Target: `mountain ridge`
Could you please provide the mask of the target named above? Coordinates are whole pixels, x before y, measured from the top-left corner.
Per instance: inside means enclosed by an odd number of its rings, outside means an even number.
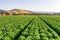
[[[31,14],[31,12],[27,10],[23,9],[13,9],[11,10],[6,10],[8,11],[2,10],[0,10],[0,13],[3,14],[5,14],[3,12],[11,14],[16,14],[14,15],[23,14]]]
[[[50,14],[60,14],[60,12],[51,12],[39,11],[31,11],[23,9],[17,9],[5,10],[0,9],[0,16],[1,14],[4,15],[2,14],[7,15],[16,15],[25,14],[23,15],[28,14],[35,15],[38,14],[36,15],[47,14],[45,15]]]

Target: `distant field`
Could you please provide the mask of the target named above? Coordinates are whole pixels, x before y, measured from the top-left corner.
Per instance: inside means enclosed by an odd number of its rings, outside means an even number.
[[[53,15],[49,16],[50,15],[37,15],[39,16],[35,15],[22,15],[18,16],[0,16],[0,40],[60,40],[60,16],[59,16],[55,15],[57,16]]]

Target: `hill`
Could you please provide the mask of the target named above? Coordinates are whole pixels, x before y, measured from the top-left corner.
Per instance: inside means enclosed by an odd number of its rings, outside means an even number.
[[[27,10],[21,9],[11,9],[13,10],[9,10],[6,12],[18,15],[21,14],[30,14],[32,13]]]
[[[13,9],[11,10],[6,10],[8,11],[2,10],[1,9],[0,14],[12,15],[16,15],[25,14],[23,15],[27,14],[31,14],[31,12],[27,10],[21,9]],[[5,13],[2,12],[6,11],[5,12]]]
[[[60,15],[60,12],[50,12],[38,11],[31,11],[23,9],[14,9],[10,10],[6,10],[8,11],[4,10],[0,10],[0,15]]]

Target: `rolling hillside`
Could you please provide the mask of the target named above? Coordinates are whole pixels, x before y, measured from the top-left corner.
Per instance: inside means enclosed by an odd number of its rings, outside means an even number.
[[[14,15],[26,14],[31,14],[31,12],[27,10],[21,9],[11,9],[13,10],[8,10],[6,11],[2,10],[1,9],[0,14],[3,14]],[[6,13],[3,13],[4,12]]]
[[[8,13],[12,13],[19,14],[28,14],[32,13],[27,10],[21,9],[11,9],[13,10],[9,10]]]

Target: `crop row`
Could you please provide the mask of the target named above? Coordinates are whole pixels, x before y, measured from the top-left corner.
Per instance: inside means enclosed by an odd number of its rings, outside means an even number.
[[[21,35],[17,40],[59,40],[59,35],[52,29],[43,21],[38,17],[34,17],[36,18],[30,23],[32,24],[28,24],[30,25],[24,30],[26,31],[23,31]]]
[[[18,16],[20,17],[1,17],[0,20],[0,40],[12,40],[21,30],[22,32],[22,28],[23,30],[25,26],[26,25],[30,22],[28,21],[31,21],[33,17],[22,17]]]
[[[2,16],[4,17],[0,17],[0,40],[60,40],[60,29],[59,25],[60,27],[60,22],[58,22],[55,20],[50,19],[53,17],[49,18],[51,17],[47,17],[35,16],[7,16],[9,17]],[[53,19],[55,18],[54,16]],[[57,17],[56,16],[56,18],[57,18]],[[58,19],[59,21],[59,18]]]

